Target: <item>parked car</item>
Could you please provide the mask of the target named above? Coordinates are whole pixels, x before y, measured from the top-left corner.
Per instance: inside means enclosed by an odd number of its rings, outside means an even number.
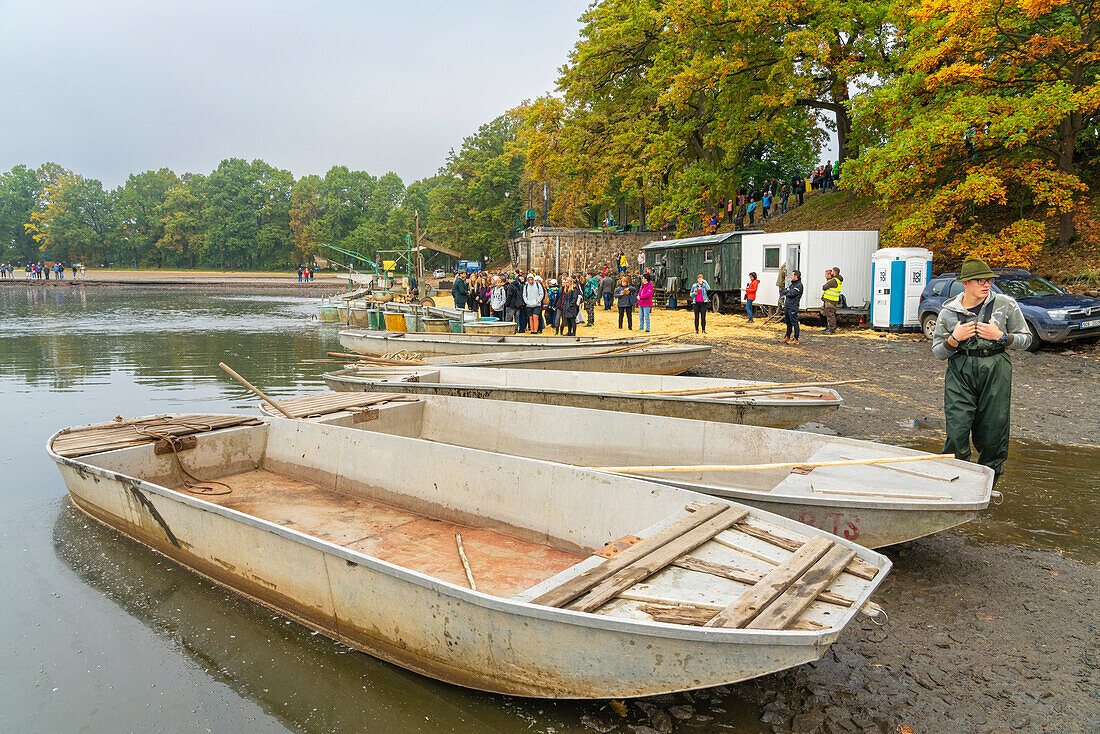
[[[448,272],[443,268],[437,268],[433,273],[433,277],[437,279],[441,279],[446,277]]]
[[[1090,337],[1100,336],[1100,299],[1073,294],[1023,269],[997,269],[993,290],[1013,297],[1019,304],[1033,337],[1031,348],[1033,352],[1044,342],[1061,342]],[[962,292],[964,286],[955,280],[957,273],[946,273],[929,280],[921,296],[918,308],[918,316],[923,332],[929,340],[933,337],[939,312],[947,300]]]

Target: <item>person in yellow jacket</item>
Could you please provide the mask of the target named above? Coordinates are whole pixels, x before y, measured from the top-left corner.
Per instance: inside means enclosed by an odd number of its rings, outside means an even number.
[[[622,274],[627,272],[629,266],[627,257],[624,252],[625,251],[620,250],[618,254],[618,273]]]
[[[835,334],[837,325],[836,314],[842,288],[843,281],[838,266],[825,271],[826,281],[822,288],[823,311],[826,321],[825,334]]]

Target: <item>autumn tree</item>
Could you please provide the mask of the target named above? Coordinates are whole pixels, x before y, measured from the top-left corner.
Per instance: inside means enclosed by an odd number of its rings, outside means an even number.
[[[129,176],[126,182],[116,193],[117,213],[121,226],[120,239],[131,255],[131,259],[155,258],[162,265],[161,252],[157,245],[164,235],[163,208],[169,192],[180,184],[179,178],[169,169],[163,168],[157,171],[147,171]]]
[[[51,169],[47,180],[54,181],[46,187],[38,209],[32,213],[26,228],[38,244],[40,250],[57,259],[82,260],[107,254],[116,232],[117,222],[114,199],[102,186],[98,180],[88,179],[68,171],[59,173]]]
[[[480,127],[476,133],[465,138],[459,151],[451,150],[438,176],[438,183],[427,195],[430,208],[429,237],[435,242],[458,250],[468,256],[502,256],[505,238],[515,219],[522,214],[523,204],[519,184],[524,174],[525,152],[517,137],[520,120],[516,114],[507,113]]]
[[[962,5],[941,0],[923,0],[905,8],[898,21],[905,24],[907,47],[903,56],[904,73],[857,105],[859,123],[879,137],[879,142],[845,172],[846,186],[873,197],[895,214],[890,239],[897,244],[926,245],[955,256],[978,255],[1002,265],[1030,265],[1051,234],[1065,245],[1073,236],[1073,205],[1086,190],[1075,154],[1081,134],[1096,130],[1100,97],[1097,33],[1100,28],[1100,10],[1091,2],[1076,0],[977,0]]]
[[[192,174],[184,174],[176,185],[169,190],[159,210],[161,218],[161,236],[156,245],[160,250],[172,254],[172,261],[194,267],[203,250],[203,244],[205,233],[203,214],[202,191],[205,180],[203,176]]]

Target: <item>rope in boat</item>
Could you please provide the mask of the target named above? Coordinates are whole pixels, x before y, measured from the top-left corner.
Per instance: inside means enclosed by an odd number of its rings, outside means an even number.
[[[422,360],[424,355],[419,352],[411,352],[403,349],[395,352],[391,352],[382,355],[382,358],[388,360]]]
[[[178,469],[184,478],[182,485],[184,490],[194,495],[217,496],[229,494],[233,491],[228,484],[214,480],[201,480],[189,472],[184,466],[179,455],[176,438],[168,434],[158,432],[153,427],[131,423],[133,430],[141,435],[165,441],[171,449]],[[191,429],[196,433],[214,431],[214,426],[207,424],[177,420],[172,423]],[[219,485],[225,489],[219,490],[208,485]],[[123,417],[116,416],[116,422]]]

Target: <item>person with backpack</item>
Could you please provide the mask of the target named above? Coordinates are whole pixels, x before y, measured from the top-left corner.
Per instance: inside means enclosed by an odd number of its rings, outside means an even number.
[[[558,318],[559,314],[558,307],[558,302],[561,289],[556,279],[550,279],[547,291],[548,301],[546,307],[546,322],[548,326],[555,328],[555,333],[560,334],[560,328],[558,328]]]
[[[491,314],[499,320],[504,322],[505,308],[507,300],[507,292],[499,276],[494,276],[489,299]]]
[[[546,292],[542,284],[536,281],[534,273],[529,271],[522,291],[522,295],[525,311],[528,333],[533,334],[540,332],[540,317]]]
[[[507,284],[505,288],[506,295],[505,316],[506,320],[516,324],[516,333],[525,333],[524,305],[522,295],[523,285],[521,279],[515,274],[509,274],[507,278]]]
[[[583,291],[584,299],[584,306],[586,317],[586,328],[595,326],[595,309],[598,296],[599,296],[601,279],[596,276],[593,272],[588,272],[588,278],[585,282]]]

